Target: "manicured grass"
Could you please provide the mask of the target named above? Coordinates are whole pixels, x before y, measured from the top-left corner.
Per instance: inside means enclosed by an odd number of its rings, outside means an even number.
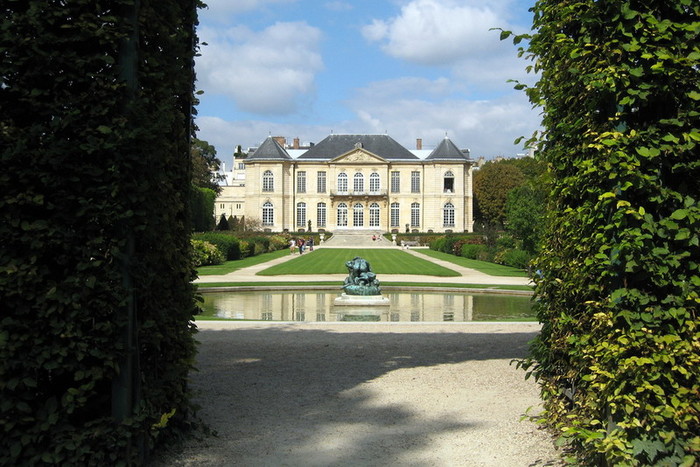
[[[213,275],[223,275],[240,269],[269,261],[290,254],[288,249],[283,249],[274,252],[266,253],[246,258],[240,260],[228,261],[221,265],[209,266],[204,266],[197,269],[198,275],[200,276]]]
[[[347,274],[345,262],[359,256],[367,260],[370,264],[372,271],[378,275],[387,274],[429,275],[443,277],[460,276],[457,272],[443,267],[396,249],[321,249],[298,256],[292,260],[273,266],[258,273],[265,276],[296,274],[306,274],[318,276],[324,274]]]
[[[437,251],[425,249],[416,249],[415,251],[433,258],[450,262],[454,264],[468,268],[474,269],[485,274],[494,276],[513,277],[527,277],[527,273],[523,270],[488,262],[469,259]]]

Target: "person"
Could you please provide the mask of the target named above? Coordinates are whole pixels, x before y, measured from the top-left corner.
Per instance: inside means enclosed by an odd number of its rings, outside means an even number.
[[[309,237],[309,238],[306,243],[309,249],[309,251],[313,251],[314,243],[313,237]]]
[[[293,254],[295,249],[296,241],[292,238],[289,243],[290,250],[290,254]]]
[[[376,235],[373,235],[372,237],[372,241],[376,241]]]
[[[305,242],[303,238],[299,238],[297,242],[297,245],[299,249],[299,253],[300,255],[303,254]]]

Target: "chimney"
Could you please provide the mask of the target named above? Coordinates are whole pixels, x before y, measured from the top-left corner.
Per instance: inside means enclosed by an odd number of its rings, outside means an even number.
[[[418,150],[422,150],[422,140],[421,138],[417,138],[416,141],[416,149]]]
[[[279,144],[284,148],[286,147],[286,138],[283,136],[277,136],[273,137],[277,142]]]
[[[298,137],[297,137],[293,139],[293,149],[299,149],[300,147],[300,141]]]

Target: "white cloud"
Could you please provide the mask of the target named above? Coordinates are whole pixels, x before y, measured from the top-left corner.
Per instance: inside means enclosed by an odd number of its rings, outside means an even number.
[[[314,92],[315,74],[324,68],[320,51],[321,31],[303,22],[278,22],[257,33],[245,27],[235,27],[222,31],[210,28],[201,28],[200,33],[201,40],[211,45],[202,48],[202,56],[197,59],[198,86],[207,94],[220,94],[230,97],[242,111],[266,115],[293,113],[301,102]]]
[[[382,48],[387,54],[407,61],[424,65],[450,65],[469,57],[489,55],[498,47],[499,37],[488,29],[501,26],[505,23],[490,6],[471,6],[448,1],[432,0],[414,0],[402,7],[400,15],[388,20],[375,20],[363,29],[363,34],[368,41],[381,42]]]

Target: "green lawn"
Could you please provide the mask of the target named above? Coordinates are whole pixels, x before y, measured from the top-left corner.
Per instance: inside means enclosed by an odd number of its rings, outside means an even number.
[[[273,266],[258,273],[260,275],[272,276],[294,274],[306,274],[320,276],[324,274],[347,274],[345,262],[359,256],[367,260],[370,264],[372,271],[378,275],[387,274],[429,275],[443,277],[460,276],[457,272],[443,267],[396,249],[320,249],[303,255],[298,255],[295,259]]]
[[[527,273],[523,270],[488,262],[469,259],[437,251],[425,249],[415,249],[414,251],[429,256],[433,258],[450,262],[454,264],[468,268],[474,269],[485,274],[494,276],[515,277],[527,277]]]
[[[273,260],[282,256],[290,254],[288,249],[283,249],[274,252],[266,253],[259,255],[246,258],[240,260],[228,261],[221,265],[209,266],[204,266],[197,269],[198,275],[200,276],[213,275],[223,275],[247,267]]]

